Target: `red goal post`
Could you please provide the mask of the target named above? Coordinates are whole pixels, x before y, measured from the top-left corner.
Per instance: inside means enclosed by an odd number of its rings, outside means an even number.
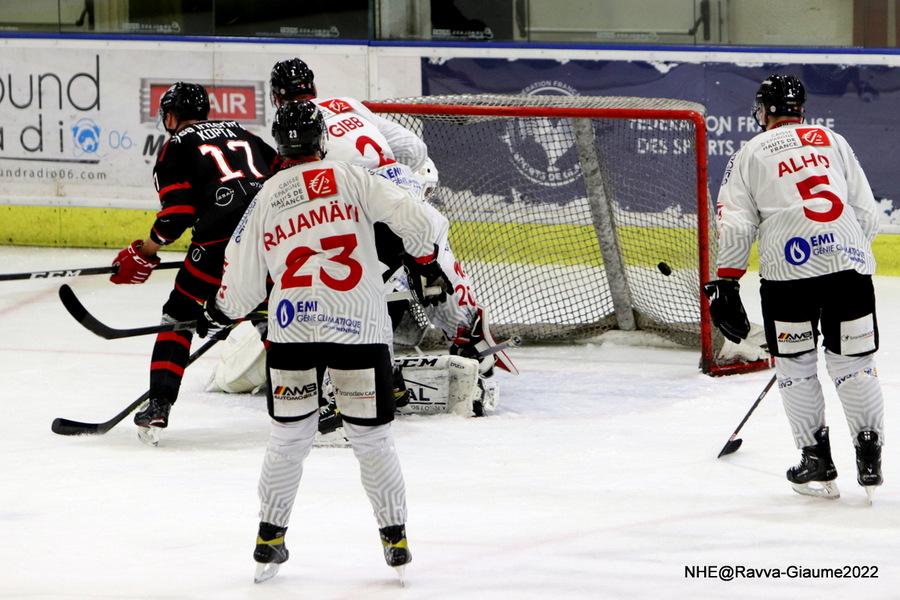
[[[451,221],[451,243],[464,268],[472,275],[479,302],[490,307],[498,335],[518,335],[537,343],[589,338],[611,329],[647,330],[684,345],[700,347],[702,371],[715,375],[757,370],[771,365],[757,348],[745,353],[727,344],[712,326],[701,285],[713,277],[715,265],[714,207],[708,194],[705,109],[701,104],[658,98],[484,95],[412,97],[365,104],[372,110],[411,129],[424,139],[440,174],[440,185],[431,200]]]

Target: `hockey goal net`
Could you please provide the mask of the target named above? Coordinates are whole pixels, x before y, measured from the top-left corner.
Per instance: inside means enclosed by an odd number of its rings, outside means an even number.
[[[714,265],[714,209],[707,190],[705,108],[700,104],[666,99],[565,96],[455,95],[397,99],[367,104],[371,109],[413,130],[423,138],[440,175],[440,184],[430,201],[451,220],[451,241],[456,255],[474,281],[479,303],[491,308],[492,327],[499,337],[516,334],[534,342],[565,341],[594,336],[611,329],[644,330],[701,350],[701,369],[715,375],[767,367],[766,360],[724,350],[722,337],[711,326],[706,299],[701,299],[700,284],[710,279]]]

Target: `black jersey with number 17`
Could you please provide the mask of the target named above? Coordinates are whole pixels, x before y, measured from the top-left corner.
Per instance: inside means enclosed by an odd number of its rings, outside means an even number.
[[[151,239],[163,245],[171,243],[180,237],[186,229],[193,228],[192,240],[199,243],[219,241],[230,237],[246,208],[275,167],[277,152],[258,137],[234,121],[214,121],[197,122],[186,127],[170,138],[163,147],[154,168],[154,180],[162,208],[158,214],[151,231]]]

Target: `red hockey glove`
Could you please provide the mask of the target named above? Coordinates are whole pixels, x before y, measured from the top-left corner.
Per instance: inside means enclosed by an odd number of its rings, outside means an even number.
[[[109,277],[111,282],[117,284],[140,284],[146,281],[155,267],[161,262],[159,256],[145,257],[140,254],[142,240],[136,240],[127,247],[119,252],[112,264],[118,266],[118,271]]]

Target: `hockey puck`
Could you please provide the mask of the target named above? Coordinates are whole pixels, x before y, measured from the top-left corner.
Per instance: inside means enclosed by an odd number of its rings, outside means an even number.
[[[663,262],[659,262],[657,266],[658,270],[665,276],[670,276],[672,272],[671,267],[667,263]]]

